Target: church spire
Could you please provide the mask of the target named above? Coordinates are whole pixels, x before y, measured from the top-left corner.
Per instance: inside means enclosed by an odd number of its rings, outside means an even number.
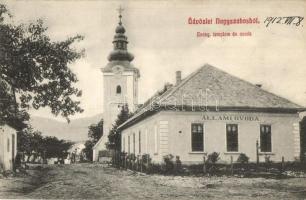
[[[108,60],[111,61],[132,61],[134,58],[134,56],[130,53],[127,51],[127,45],[128,43],[127,38],[125,35],[125,29],[123,25],[122,24],[122,14],[123,8],[120,6],[118,10],[119,12],[119,22],[117,28],[116,26],[115,35],[113,41],[113,46],[114,46],[113,50],[108,57]]]

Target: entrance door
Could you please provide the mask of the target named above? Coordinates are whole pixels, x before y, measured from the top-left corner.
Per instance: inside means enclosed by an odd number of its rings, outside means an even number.
[[[301,145],[300,143],[301,151],[300,160],[304,162],[306,161],[306,117],[304,117],[300,123],[300,139]]]

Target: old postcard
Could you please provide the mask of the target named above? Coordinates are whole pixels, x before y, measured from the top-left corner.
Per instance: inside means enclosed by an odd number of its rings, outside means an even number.
[[[306,42],[305,15],[306,1],[300,0],[265,1],[219,0],[215,1],[203,0],[157,0],[113,1],[83,0],[2,0],[0,4],[0,199],[237,199],[306,199]]]

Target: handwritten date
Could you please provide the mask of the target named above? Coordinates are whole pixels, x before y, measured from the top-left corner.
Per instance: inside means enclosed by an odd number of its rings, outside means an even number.
[[[264,22],[264,23],[266,26],[267,27],[272,24],[280,24],[291,25],[300,26],[302,21],[303,21],[304,17],[296,16],[290,16],[286,17],[267,17]]]

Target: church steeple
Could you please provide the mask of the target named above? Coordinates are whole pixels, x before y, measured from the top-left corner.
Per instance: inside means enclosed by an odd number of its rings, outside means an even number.
[[[119,10],[119,22],[117,28],[116,26],[115,35],[113,41],[113,51],[109,54],[108,59],[110,62],[113,61],[127,61],[131,62],[134,58],[134,56],[130,53],[127,51],[127,47],[128,41],[126,36],[125,35],[125,29],[123,25],[122,24],[122,13],[123,9],[121,7],[117,10]]]
[[[108,57],[109,62],[101,70],[103,73],[103,118],[104,122],[103,127],[103,135],[94,147],[93,150],[93,160],[97,161],[99,156],[99,151],[107,149],[105,145],[108,140],[108,136],[119,113],[120,109],[123,105],[128,105],[130,111],[133,112],[137,108],[138,102],[138,82],[140,77],[140,73],[138,68],[134,67],[131,61],[134,59],[133,55],[127,51],[127,47],[128,41],[125,35],[125,29],[122,22],[122,8],[119,8],[119,21],[117,26],[115,30],[115,35],[113,41],[114,46],[112,51]]]

